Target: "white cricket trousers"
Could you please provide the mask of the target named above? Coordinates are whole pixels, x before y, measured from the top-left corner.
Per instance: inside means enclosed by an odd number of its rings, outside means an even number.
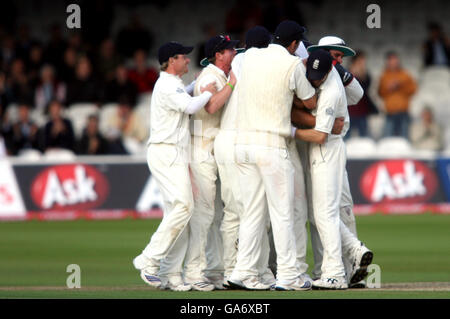
[[[261,251],[261,243],[263,235],[266,231],[267,205],[273,232],[274,242],[277,255],[277,280],[286,281],[295,280],[299,275],[296,262],[296,240],[294,232],[294,218],[293,214],[294,198],[294,167],[289,156],[288,150],[284,148],[256,145],[237,144],[235,148],[241,196],[243,207],[239,232],[239,244],[236,264],[231,278],[244,279],[249,276],[258,276],[257,266]]]
[[[306,228],[306,223],[308,219],[308,199],[306,198],[305,177],[303,173],[303,168],[297,148],[296,143],[294,139],[288,139],[288,144],[287,144],[290,157],[295,170],[294,177],[294,219],[295,239],[297,250],[297,266],[298,270],[301,274],[306,272],[308,269],[308,265],[306,262],[306,254],[308,242],[308,232]]]
[[[158,272],[162,260],[170,254],[169,258],[165,262],[167,267],[174,268],[163,271],[166,273],[180,272],[180,268],[179,261],[183,259],[187,247],[184,240],[178,244],[177,242],[180,236],[186,236],[187,226],[191,217],[193,209],[193,197],[188,165],[188,159],[186,151],[176,145],[168,144],[150,144],[147,154],[147,160],[152,176],[155,180],[161,192],[164,201],[163,206],[164,216],[156,231],[152,236],[150,241],[141,254],[146,258],[138,258],[142,261],[147,259],[148,265],[141,265],[141,268],[150,267],[150,271],[155,273]]]
[[[345,145],[341,137],[335,136],[329,136],[327,142],[322,145],[314,143],[310,143],[310,168],[312,187],[312,200],[314,223],[317,228],[323,248],[323,258],[321,270],[323,277],[328,278],[345,277],[345,270],[342,259],[342,251],[340,227],[340,214],[339,210],[340,206],[346,161]]]
[[[219,220],[215,217],[216,211],[215,207],[216,189],[216,183],[218,172],[217,165],[213,153],[213,146],[214,140],[207,140],[200,137],[192,136],[192,160],[190,164],[192,185],[194,198],[194,210],[189,225],[190,232],[189,237],[189,243],[184,266],[185,276],[194,279],[200,279],[206,275],[206,271],[208,267],[207,252],[207,242],[208,244],[208,257],[210,264],[219,265],[222,258],[222,247],[214,247],[220,242],[217,240],[208,241],[208,237],[215,239],[220,238],[220,234],[207,234],[210,232],[219,232],[219,226],[213,226],[213,222]],[[217,273],[223,271],[223,265],[221,270],[217,269]]]
[[[312,197],[311,180],[309,160],[309,145],[310,143],[297,139],[296,142],[301,161],[304,171],[308,211],[308,216],[311,239],[311,244],[313,252],[314,266],[312,273],[313,278],[319,278],[321,275],[321,270],[323,255],[323,249],[319,234],[315,225],[314,220],[312,207]],[[353,204],[347,172],[345,169],[344,184],[342,190],[342,194],[340,204],[340,218],[343,223],[353,235],[350,237],[346,231],[341,229],[341,237],[342,245],[345,246],[354,241],[357,236],[355,218],[353,212]],[[343,250],[343,260],[347,275],[351,269],[351,265],[350,256]]]
[[[243,209],[238,173],[235,156],[234,147],[237,132],[234,130],[220,130],[215,139],[214,146],[214,153],[218,168],[220,180],[221,193],[221,197],[224,204],[223,217],[220,228],[222,238],[223,248],[224,276],[230,278],[236,263],[238,246],[240,219]],[[261,253],[257,267],[259,274],[264,273],[268,267],[268,263],[270,250],[268,234],[266,230],[263,235]],[[270,226],[267,219],[267,227]]]

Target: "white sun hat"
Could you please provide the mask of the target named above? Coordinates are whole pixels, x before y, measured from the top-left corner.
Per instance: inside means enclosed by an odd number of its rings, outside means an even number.
[[[344,40],[338,37],[334,36],[325,36],[318,41],[320,42],[316,45],[312,45],[307,48],[308,52],[312,52],[318,49],[335,50],[336,50],[340,51],[344,53],[344,56],[353,56],[356,54],[354,50],[347,46]]]

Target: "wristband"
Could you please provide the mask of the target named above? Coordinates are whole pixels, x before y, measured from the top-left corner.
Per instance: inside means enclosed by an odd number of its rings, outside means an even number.
[[[227,82],[226,85],[228,85],[232,90],[233,92],[234,88],[234,87],[231,83]]]

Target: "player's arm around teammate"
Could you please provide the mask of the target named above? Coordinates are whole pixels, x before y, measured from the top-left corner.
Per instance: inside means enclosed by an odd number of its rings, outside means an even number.
[[[341,83],[337,83],[335,74],[332,73],[332,58],[325,50],[317,50],[308,57],[307,66],[307,78],[319,91],[318,105],[316,111],[316,126],[312,129],[295,129],[295,137],[310,142],[310,163],[312,186],[312,199],[314,218],[317,227],[324,247],[324,258],[322,266],[322,278],[313,283],[313,287],[340,289],[346,289],[347,285],[342,257],[342,251],[340,233],[339,205],[343,175],[345,167],[345,150],[341,136],[331,139],[329,136],[336,116],[342,116],[346,114],[346,102],[344,90]]]
[[[356,104],[362,98],[364,91],[357,79],[353,75],[342,66],[343,58],[355,55],[355,51],[347,45],[343,39],[335,36],[325,36],[319,40],[318,45],[310,45],[306,50],[310,52],[319,49],[323,49],[329,52],[333,59],[333,65],[340,77],[345,90],[348,106]],[[349,184],[347,171],[345,171],[344,183],[340,205],[340,214],[341,220],[353,235],[357,237],[355,218],[353,212],[353,202]],[[363,277],[356,273],[360,271],[352,265],[356,264],[349,256],[344,255],[344,263],[348,277],[350,287],[365,287],[365,282],[350,282],[358,277]],[[313,224],[311,224],[311,238],[315,261],[315,273],[319,274],[318,270],[320,266],[322,258],[322,250],[318,234]],[[345,128],[347,131],[349,123]]]
[[[296,130],[296,137],[312,142],[310,149],[310,159],[314,221],[319,232],[320,238],[324,248],[324,254],[322,268],[322,277],[313,283],[313,288],[324,289],[347,289],[347,282],[342,257],[343,251],[353,255],[358,264],[362,263],[363,256],[367,253],[368,258],[371,254],[346,227],[340,220],[339,211],[343,184],[345,177],[345,145],[342,138],[345,134],[346,130],[340,135],[330,135],[332,124],[336,117],[343,116],[348,123],[347,103],[343,86],[339,78],[339,74],[332,66],[332,59],[330,54],[323,50],[318,50],[310,54],[308,59],[307,76],[314,86],[319,89],[319,97],[317,110],[315,110],[316,122],[314,129]]]
[[[231,63],[236,53],[235,46],[239,43],[226,36],[216,36],[207,41],[205,48],[205,53],[208,64],[198,76],[194,90],[194,96],[200,94],[201,88],[209,83],[214,83],[218,90],[202,110],[193,116],[192,137],[192,161],[190,166],[194,188],[194,211],[189,224],[190,232],[188,249],[185,262],[185,280],[192,284],[193,289],[204,291],[214,290],[214,288],[223,289],[223,266],[222,257],[223,251],[218,223],[221,219],[222,212],[216,212],[215,206],[216,190],[216,183],[218,172],[217,164],[213,153],[214,140],[219,131],[222,108],[231,94],[237,79],[231,71]],[[208,241],[208,232],[212,238],[217,239]]]
[[[162,71],[153,91],[151,102],[151,128],[147,158],[150,171],[162,194],[164,201],[164,217],[158,228],[141,254],[133,260],[134,267],[141,271],[141,278],[149,285],[155,287],[161,287],[161,281],[159,274],[161,260],[171,253],[176,241],[182,236],[192,214],[193,205],[192,190],[189,174],[187,150],[189,143],[189,114],[193,114],[205,105],[216,91],[213,85],[207,86],[202,94],[197,97],[192,97],[185,91],[181,76],[188,72],[188,66],[190,59],[185,55],[192,51],[193,47],[186,47],[176,42],[169,42],[159,47],[158,56]],[[178,278],[169,279],[168,288],[175,290],[189,290],[191,286],[183,284],[180,273]],[[176,245],[181,254],[185,254],[185,247]]]

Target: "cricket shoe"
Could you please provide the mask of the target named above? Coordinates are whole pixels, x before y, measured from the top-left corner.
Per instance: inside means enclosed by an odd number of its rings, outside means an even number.
[[[230,285],[228,281],[228,276],[224,276],[223,282],[222,286],[223,284],[224,289],[231,289]]]
[[[303,273],[299,276],[302,280],[306,281],[310,281],[312,285],[313,280],[307,273]]]
[[[312,286],[312,282],[310,277],[307,274],[303,274],[299,276],[294,280],[290,282],[282,281],[279,280],[275,286],[275,290],[280,291],[302,291],[311,290]]]
[[[362,242],[360,247],[358,247],[355,252],[352,266],[352,270],[350,278],[350,285],[361,281],[368,275],[367,266],[371,264],[373,257],[373,252],[369,250]]]
[[[161,285],[161,280],[157,274],[155,273],[148,272],[148,268],[141,270],[140,275],[141,279],[147,284],[152,287],[157,288],[159,288]]]
[[[233,289],[255,290],[269,290],[271,285],[269,284],[262,283],[258,277],[256,276],[251,276],[241,280],[232,278],[228,279],[228,282],[232,290]]]
[[[337,278],[321,278],[312,282],[312,289],[315,290],[344,290],[348,288],[348,285],[345,279],[345,277],[341,277]]]
[[[210,283],[208,279],[204,278],[192,278],[186,277],[184,281],[192,287],[192,290],[201,291],[213,291],[215,288],[214,284]]]
[[[349,288],[358,289],[366,288],[366,282],[363,280],[360,281],[352,284],[350,282],[349,287]]]
[[[160,289],[164,290],[181,291],[188,291],[192,289],[191,285],[184,283],[181,277],[177,276],[175,277],[171,277],[166,280],[162,280],[162,285],[161,283]]]

